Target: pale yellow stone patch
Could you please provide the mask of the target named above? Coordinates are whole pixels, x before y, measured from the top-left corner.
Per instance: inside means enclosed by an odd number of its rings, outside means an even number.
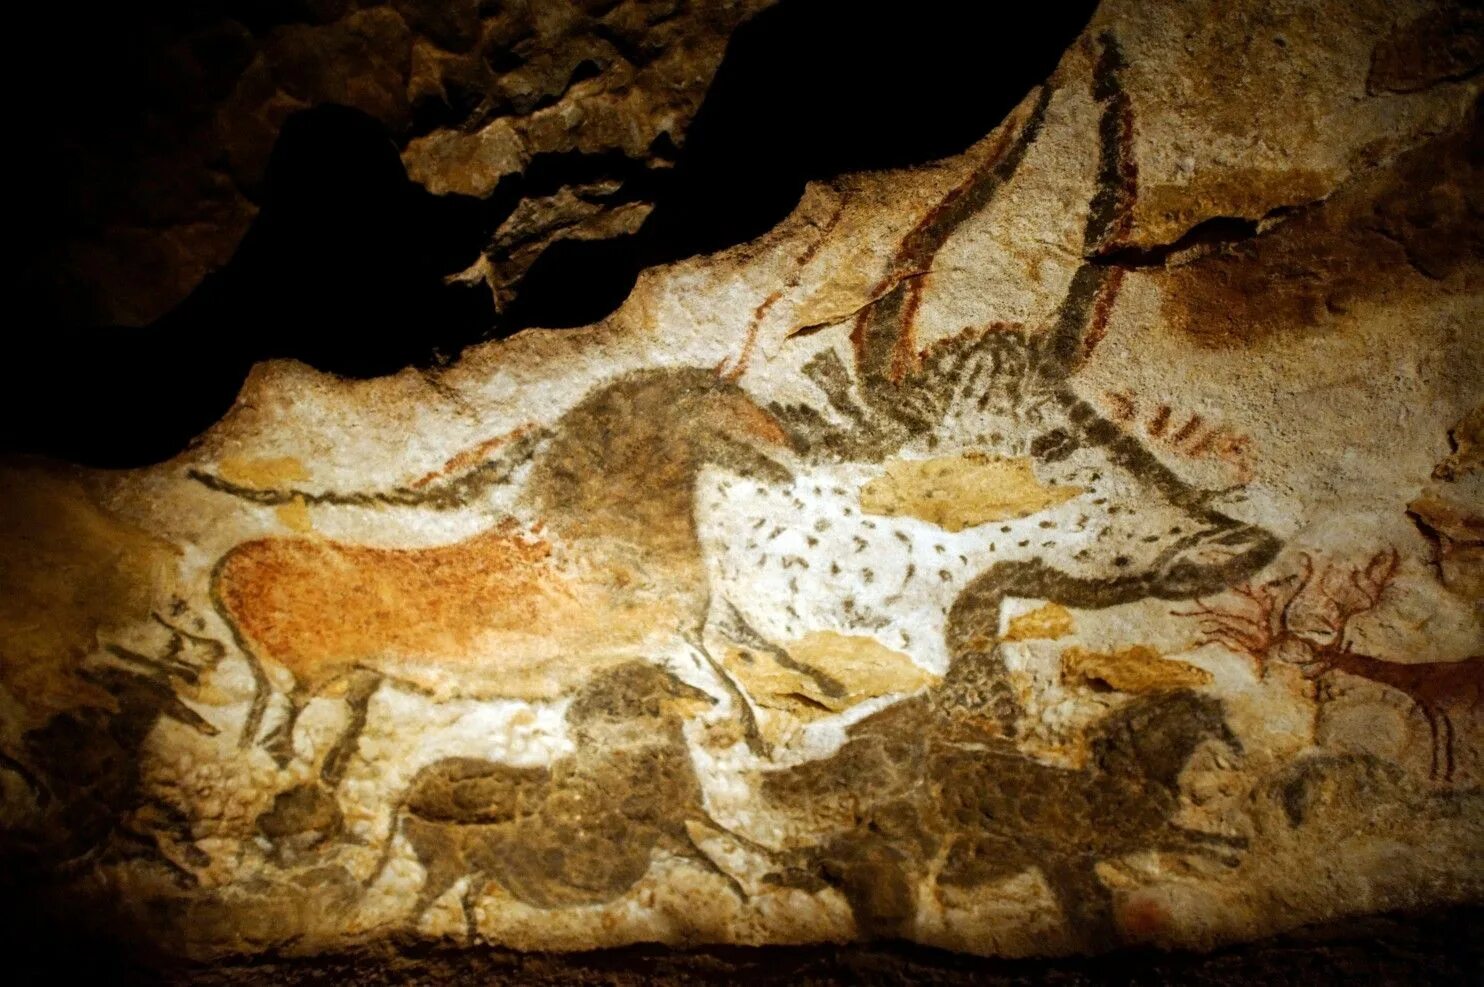
[[[301,482],[310,479],[309,469],[298,459],[290,456],[266,458],[228,456],[220,460],[217,466],[217,471],[221,478],[234,485],[254,489],[273,489],[289,482]]]
[[[275,511],[277,517],[280,522],[290,529],[299,532],[307,532],[314,530],[308,506],[302,497],[295,497],[288,502],[277,507]]]
[[[1083,488],[1046,486],[1035,476],[1029,457],[1003,458],[972,452],[963,455],[920,460],[896,460],[888,462],[884,473],[866,484],[860,494],[861,509],[867,514],[915,517],[954,532],[991,522],[1024,517],[1058,505],[1084,492]]]
[[[1010,619],[1004,641],[1021,641],[1042,639],[1055,640],[1068,636],[1075,631],[1075,623],[1071,613],[1066,607],[1055,603],[1048,603],[1036,609],[1016,616]]]
[[[817,630],[785,646],[783,657],[765,652],[733,649],[727,653],[726,666],[760,708],[759,731],[770,744],[786,745],[803,724],[847,710],[866,700],[885,695],[915,692],[936,682],[937,677],[914,662],[909,655],[884,646],[871,637]]]
[[[846,694],[843,700],[820,696],[818,701],[837,710],[848,708],[863,700],[890,693],[909,692],[925,687],[936,681],[936,676],[916,664],[908,654],[886,647],[870,636],[840,634],[832,631],[815,631],[788,646],[787,650],[794,660],[825,672],[844,684]]]
[[[1112,652],[1098,652],[1075,646],[1065,649],[1061,654],[1063,683],[1071,685],[1101,685],[1116,691],[1132,694],[1144,694],[1209,685],[1212,680],[1211,673],[1196,666],[1161,656],[1159,652],[1147,645],[1135,645]]]
[[[871,302],[875,264],[871,259],[868,245],[862,245],[846,253],[837,264],[832,265],[831,274],[803,299],[794,312],[789,336],[806,335],[813,331],[845,322],[856,316],[862,307]]]

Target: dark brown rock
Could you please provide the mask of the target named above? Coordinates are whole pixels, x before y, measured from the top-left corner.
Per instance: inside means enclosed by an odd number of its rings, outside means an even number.
[[[75,66],[76,99],[91,111],[46,124],[58,132],[37,171],[64,214],[46,216],[43,243],[27,272],[47,313],[73,324],[147,324],[172,308],[232,256],[258,210],[267,160],[285,120],[298,111],[329,104],[348,106],[376,120],[401,150],[412,179],[435,192],[490,197],[502,180],[552,153],[594,157],[570,195],[562,186],[540,192],[543,220],[508,222],[491,244],[488,261],[470,255],[470,279],[485,280],[501,303],[545,246],[560,239],[631,235],[648,209],[619,191],[636,176],[668,165],[707,89],[732,31],[769,1],[677,3],[662,1],[478,4],[470,0],[397,0],[393,3],[304,0],[266,6],[229,0],[211,9],[159,10],[152,16],[98,15],[40,27]]]

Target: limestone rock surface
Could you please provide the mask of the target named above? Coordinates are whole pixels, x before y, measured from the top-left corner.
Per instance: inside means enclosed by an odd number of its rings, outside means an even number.
[[[961,157],[811,186],[792,216],[756,242],[645,273],[627,303],[603,324],[480,345],[445,370],[349,382],[289,362],[259,365],[228,416],[175,461],[124,473],[9,462],[0,487],[0,807],[8,845],[41,863],[52,896],[193,959],[284,957],[432,939],[544,952],[636,944],[790,944],[897,938],[972,954],[1019,957],[1153,945],[1203,949],[1394,908],[1477,903],[1484,894],[1484,619],[1478,570],[1484,507],[1476,453],[1484,386],[1478,18],[1455,4],[1108,0],[1048,80]],[[537,103],[573,65],[484,77],[465,59],[491,23],[394,5],[285,30],[275,57],[290,66],[294,31],[418,30],[386,112],[404,112],[408,85],[500,94],[523,111],[409,141],[403,155],[421,180],[480,195],[535,147],[587,139]],[[593,133],[631,118],[617,94]]]

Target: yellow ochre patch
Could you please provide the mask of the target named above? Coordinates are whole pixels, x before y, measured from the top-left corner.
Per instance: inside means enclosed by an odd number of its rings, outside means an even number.
[[[727,666],[760,709],[759,730],[770,744],[785,744],[801,724],[846,710],[866,700],[889,694],[914,692],[937,682],[937,677],[915,663],[909,655],[886,647],[871,637],[841,634],[831,631],[815,631],[786,646],[782,655],[736,648],[727,654]]]
[[[219,475],[225,480],[240,487],[258,490],[281,488],[286,484],[307,481],[310,477],[310,472],[301,460],[290,456],[263,458],[232,456],[221,459],[218,464]],[[302,497],[295,497],[275,508],[275,514],[281,524],[293,531],[302,533],[311,531],[313,527],[308,506]]]
[[[1064,684],[1102,687],[1125,693],[1139,695],[1208,685],[1213,679],[1210,673],[1194,665],[1163,657],[1155,649],[1145,645],[1135,645],[1112,652],[1097,652],[1074,646],[1062,651],[1062,680]]]
[[[867,514],[916,517],[952,532],[992,522],[1027,516],[1060,504],[1084,492],[1083,488],[1046,486],[1034,474],[1029,457],[1007,459],[973,452],[956,456],[917,460],[888,461],[884,474],[866,483],[860,494],[861,509]]]
[[[1053,640],[1068,636],[1075,631],[1075,623],[1071,612],[1065,607],[1056,603],[1049,603],[1010,619],[1004,641]]]
[[[301,482],[310,479],[310,472],[299,459],[290,456],[267,458],[234,457],[221,458],[216,469],[222,479],[237,486],[255,489],[273,489],[290,482]]]
[[[296,496],[288,502],[280,505],[274,510],[279,521],[291,530],[299,532],[307,532],[313,530],[313,525],[308,506],[304,499]]]

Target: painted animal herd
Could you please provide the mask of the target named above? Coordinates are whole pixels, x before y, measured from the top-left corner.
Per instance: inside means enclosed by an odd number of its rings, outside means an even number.
[[[697,828],[721,834],[762,862],[772,885],[840,892],[863,936],[910,936],[921,887],[977,887],[1033,870],[1042,875],[1078,947],[1098,950],[1119,941],[1119,925],[1097,865],[1142,850],[1238,861],[1247,839],[1181,824],[1182,774],[1203,744],[1242,753],[1221,701],[1192,688],[1166,689],[1119,703],[1081,730],[1081,766],[1045,763],[1016,740],[1029,714],[1006,669],[1001,628],[1005,601],[1018,597],[1088,611],[1152,599],[1172,601],[1208,643],[1249,658],[1260,676],[1271,662],[1301,667],[1319,712],[1337,682],[1358,677],[1403,694],[1430,727],[1432,778],[1451,782],[1462,742],[1454,720],[1477,709],[1484,691],[1484,659],[1399,665],[1358,651],[1351,622],[1381,605],[1399,564],[1389,551],[1354,569],[1302,559],[1296,572],[1256,583],[1283,547],[1271,532],[1232,516],[1074,391],[1072,379],[1099,341],[1119,286],[1118,268],[1101,261],[1126,227],[1135,191],[1131,119],[1117,40],[1105,34],[1097,43],[1098,171],[1083,234],[1085,253],[1049,323],[1037,331],[985,326],[919,349],[914,324],[927,267],[952,234],[1012,179],[1044,123],[1053,85],[1029,98],[996,147],[910,231],[853,329],[854,368],[829,349],[804,369],[828,400],[825,408],[760,404],[731,374],[696,368],[638,370],[597,387],[556,421],[483,448],[479,459],[419,486],[373,493],[253,489],[204,470],[193,475],[213,491],[254,502],[457,509],[490,485],[516,484],[519,516],[451,545],[389,550],[308,537],[263,537],[231,548],[211,570],[210,599],[255,682],[240,741],[294,761],[296,729],[310,701],[336,690],[349,711],[314,780],[279,803],[312,805],[329,816],[379,690],[466,678],[474,691],[563,695],[570,752],[536,768],[465,756],[440,758],[418,771],[398,797],[373,883],[397,849],[407,846],[425,874],[410,917],[414,922],[462,880],[462,915],[474,937],[477,898],[490,883],[527,905],[555,909],[613,901],[642,880],[662,851],[745,888],[696,841]],[[835,753],[801,763],[781,762],[758,728],[758,704],[707,640],[766,650],[828,694],[833,671],[793,656],[788,644],[818,630],[882,641],[939,662],[934,684],[853,721]],[[935,524],[905,512],[867,512],[842,479],[929,454],[942,460],[1025,464],[1040,489],[1040,509],[975,523]],[[709,811],[684,724],[700,710],[732,717],[757,765],[757,804],[809,835],[764,846],[720,824]],[[114,676],[121,712],[101,735],[123,752],[163,713],[204,732],[214,728],[171,697],[170,683],[201,668],[122,653]],[[915,641],[893,615],[935,596],[950,605],[917,610]],[[269,668],[288,670],[293,688],[276,692]],[[176,651],[208,640],[173,630]],[[79,827],[114,825],[78,809]]]

